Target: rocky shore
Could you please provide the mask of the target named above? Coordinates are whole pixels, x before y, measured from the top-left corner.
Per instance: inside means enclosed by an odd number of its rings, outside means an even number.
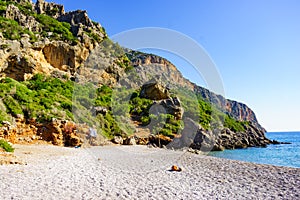
[[[300,169],[256,164],[217,158],[204,155],[198,155],[180,151],[176,151],[154,148],[149,148],[145,146],[110,146],[85,148],[69,148],[45,145],[15,145],[16,150],[15,155],[27,165],[0,165],[0,199],[7,199],[300,199]],[[181,172],[170,171],[172,165],[176,165],[182,168]]]

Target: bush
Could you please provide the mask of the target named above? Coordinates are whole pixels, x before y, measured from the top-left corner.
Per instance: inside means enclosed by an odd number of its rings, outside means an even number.
[[[148,116],[142,116],[141,119],[142,125],[145,126],[149,124],[150,122],[150,117]]]
[[[14,20],[8,19],[4,17],[0,16],[0,30],[3,34],[3,35],[6,39],[15,40],[20,40],[22,34],[28,34],[30,37],[30,39],[33,43],[37,39],[33,32],[29,31],[29,29],[24,28],[18,24],[19,23]],[[1,9],[0,11],[1,13]]]
[[[6,141],[4,140],[0,140],[0,148],[4,149],[6,152],[14,152],[14,148]]]
[[[65,22],[60,22],[57,20],[47,15],[41,14],[35,14],[34,17],[35,17],[37,21],[41,23],[43,29],[42,36],[44,37],[48,37],[48,33],[51,32],[54,34],[49,38],[56,40],[60,40],[59,39],[67,41],[75,42],[76,43],[77,42],[77,38],[73,36],[73,35],[70,30],[71,25]]]
[[[224,126],[235,132],[241,132],[245,131],[245,129],[243,125],[243,124],[247,124],[247,122],[244,122],[238,121],[227,115],[225,117]]]
[[[16,116],[18,114],[23,114],[22,108],[21,107],[18,102],[19,101],[17,101],[11,96],[6,96],[3,101],[5,105],[9,112],[10,113],[11,113]]]

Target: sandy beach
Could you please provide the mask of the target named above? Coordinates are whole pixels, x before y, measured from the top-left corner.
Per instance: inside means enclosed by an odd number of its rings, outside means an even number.
[[[109,146],[85,148],[70,148],[42,145],[15,145],[15,156],[27,165],[0,165],[0,199],[300,199],[300,168],[278,167],[216,158],[204,155],[198,155],[186,152],[152,148],[145,146]],[[177,165],[183,168],[182,172],[169,171],[172,165]]]

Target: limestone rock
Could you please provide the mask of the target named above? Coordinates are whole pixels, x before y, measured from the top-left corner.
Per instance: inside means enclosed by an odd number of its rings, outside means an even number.
[[[134,137],[129,137],[127,138],[123,141],[124,146],[125,145],[136,145],[136,141]]]
[[[38,14],[46,14],[51,16],[55,18],[56,18],[64,14],[64,6],[58,4],[45,2],[44,0],[37,0],[36,4],[35,5],[35,9]]]
[[[159,83],[155,81],[151,82],[150,82],[143,85],[141,91],[141,97],[148,98],[154,100],[159,100],[166,99],[170,98],[170,94],[167,88],[164,87]]]
[[[136,143],[139,145],[147,145],[149,142],[149,138],[145,137],[136,137]]]
[[[175,137],[172,142],[166,147],[171,148],[178,149],[189,148],[189,147],[202,151],[208,151],[212,150],[214,145],[215,139],[214,134],[210,131],[205,130],[201,125],[195,122],[191,119],[190,118],[186,118],[185,120],[184,118],[184,128],[181,133],[180,137]]]
[[[96,115],[100,114],[105,115],[107,114],[108,110],[106,107],[100,106],[95,106],[97,107],[93,107],[92,112]]]
[[[82,40],[86,40],[86,37],[84,37],[84,33],[86,32],[90,32],[91,33],[96,37],[100,39],[105,37],[105,34],[103,33],[101,25],[99,23],[95,23],[89,18],[87,13],[86,11],[78,10],[76,11],[74,11],[63,14],[58,17],[57,20],[62,22],[66,22],[70,24],[71,24],[71,30],[73,34],[74,35],[78,37],[80,36],[82,39]]]
[[[27,16],[20,11],[19,8],[12,4],[9,4],[5,12],[4,17],[17,21],[20,25],[24,27],[29,29],[29,30],[34,32],[38,32],[41,30],[39,22],[36,21],[34,17],[30,16]]]
[[[63,42],[53,42],[48,45],[46,45],[43,49],[43,53],[47,62],[48,62],[54,67],[58,69],[63,71],[67,71],[69,67],[70,68],[75,68],[75,52],[74,48]]]
[[[136,84],[143,84],[158,76],[161,81],[166,85],[171,88],[176,88],[177,85],[183,88],[186,88],[192,91],[196,94],[200,96],[205,100],[212,103],[219,109],[223,112],[229,114],[236,119],[242,121],[248,121],[252,122],[254,126],[265,132],[267,132],[263,128],[258,122],[254,112],[247,106],[245,104],[230,100],[226,99],[222,96],[212,92],[207,89],[190,82],[182,76],[182,75],[172,63],[162,57],[151,54],[147,54],[140,52],[132,50],[126,50],[126,53],[130,59],[133,66],[135,70],[139,76],[140,81],[137,81]]]
[[[264,147],[269,144],[274,144],[274,142],[266,138],[264,134],[264,131],[260,130],[250,123],[250,125],[245,127],[247,131],[243,132],[234,132],[227,128],[222,129],[216,140],[215,146],[214,146],[213,150],[223,150],[224,148],[229,149],[235,149],[251,147]]]
[[[113,140],[112,141],[113,143],[118,144],[123,144],[123,140],[122,136],[114,136]]]
[[[165,109],[166,113],[170,114],[174,116],[176,120],[181,120],[183,116],[184,112],[184,110],[181,106],[181,105],[180,101],[178,97],[174,97],[166,99],[154,103],[163,106]]]
[[[166,146],[173,141],[172,140],[170,137],[159,134],[160,135],[150,135],[149,138],[149,143],[155,146],[159,147]]]
[[[60,21],[66,22],[71,24],[72,26],[76,25],[81,24],[88,27],[95,28],[93,23],[89,18],[86,11],[79,10],[75,11],[69,12],[65,14],[60,16],[58,19]]]

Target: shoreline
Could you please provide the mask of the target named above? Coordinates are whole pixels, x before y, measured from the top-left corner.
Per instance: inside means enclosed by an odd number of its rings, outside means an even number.
[[[152,148],[144,146],[117,146],[113,145],[78,149],[45,145],[15,145],[16,149],[15,155],[26,161],[27,165],[0,165],[0,179],[1,199],[38,199],[42,198],[51,199],[59,198],[68,199],[74,198],[81,199],[158,199],[217,199],[239,198],[248,199],[295,199],[300,198],[300,168],[283,167],[232,160],[203,155],[198,155],[186,152]],[[183,172],[170,172],[171,165],[176,165],[183,168]]]

